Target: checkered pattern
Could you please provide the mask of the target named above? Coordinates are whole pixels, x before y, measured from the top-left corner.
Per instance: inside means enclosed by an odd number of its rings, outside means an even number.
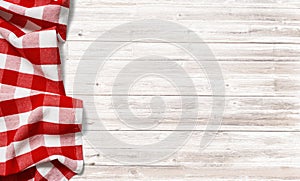
[[[0,0],[0,180],[16,180],[20,181],[27,180],[51,180],[55,181],[64,180],[68,180],[77,173],[81,172],[83,165],[81,133],[82,105],[82,101],[66,96],[61,75],[58,41],[64,41],[66,37],[67,20],[68,16],[69,0]]]

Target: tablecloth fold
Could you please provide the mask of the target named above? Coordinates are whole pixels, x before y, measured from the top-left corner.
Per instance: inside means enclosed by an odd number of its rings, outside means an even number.
[[[69,0],[0,0],[0,180],[33,180],[37,181],[42,180],[68,180],[77,173],[81,173],[83,166],[82,146],[81,133],[82,111],[82,101],[66,96],[63,84],[60,65],[61,63],[58,42],[66,40],[66,33],[69,10]]]

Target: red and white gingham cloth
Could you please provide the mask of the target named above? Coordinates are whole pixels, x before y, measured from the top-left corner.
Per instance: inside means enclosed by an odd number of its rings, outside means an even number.
[[[68,180],[74,175],[82,171],[83,163],[81,133],[82,105],[81,101],[66,96],[61,75],[58,42],[66,40],[66,34],[69,6],[69,0],[0,0],[0,180],[14,180],[18,181],[29,180],[52,180],[56,181],[63,180]]]

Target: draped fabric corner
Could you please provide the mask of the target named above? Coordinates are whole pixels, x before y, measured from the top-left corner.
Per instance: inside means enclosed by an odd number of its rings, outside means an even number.
[[[66,96],[62,79],[60,65],[60,57],[58,45],[58,41],[65,41],[69,9],[69,0],[0,0],[0,180],[15,180],[19,181],[28,180],[52,180],[57,181],[64,180],[68,180],[77,173],[81,172],[83,165],[81,131],[82,109],[82,101]]]

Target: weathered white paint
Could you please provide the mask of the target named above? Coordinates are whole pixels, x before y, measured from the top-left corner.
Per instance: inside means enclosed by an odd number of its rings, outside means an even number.
[[[122,165],[107,158],[102,154],[97,153],[89,142],[85,139],[84,149],[86,166],[83,174],[74,178],[76,180],[186,180],[300,180],[300,123],[300,102],[299,98],[300,86],[300,8],[300,0],[294,0],[113,0],[76,0],[72,2],[70,26],[68,40],[62,50],[64,62],[63,67],[67,94],[83,98],[85,102],[85,120],[90,131],[105,131],[95,125],[95,121],[102,121],[108,130],[119,139],[141,144],[148,142],[156,142],[173,132],[179,121],[178,114],[181,106],[178,101],[183,96],[174,90],[167,84],[154,79],[142,80],[130,93],[129,104],[137,116],[144,117],[153,112],[159,112],[157,108],[149,109],[149,102],[153,95],[160,95],[169,105],[166,119],[161,120],[156,128],[149,130],[136,130],[128,127],[118,120],[113,109],[110,98],[112,83],[118,71],[132,59],[149,54],[168,55],[169,60],[158,61],[175,61],[187,71],[196,85],[197,95],[193,95],[199,102],[199,117],[186,117],[185,121],[192,123],[196,122],[197,126],[188,142],[177,152],[168,158],[154,164],[134,165]],[[207,44],[215,56],[219,63],[223,73],[226,91],[224,117],[222,126],[214,141],[203,151],[199,151],[199,144],[209,116],[212,99],[210,87],[205,77],[205,73],[198,68],[193,59],[180,50],[169,46],[165,43],[155,41],[123,42],[131,43],[114,55],[98,77],[97,82],[84,82],[82,87],[75,93],[72,89],[77,66],[86,49],[99,36],[106,31],[123,23],[148,18],[156,18],[176,22],[185,26],[197,33]],[[93,104],[89,98],[94,95],[86,94],[91,87],[95,89],[95,97],[97,110],[91,110]],[[114,149],[120,149],[120,155],[126,157],[133,156],[124,154],[117,144]],[[167,147],[161,150],[153,150],[153,152],[164,152],[171,148]],[[83,76],[92,76],[88,71]],[[193,131],[182,129],[176,131]],[[96,56],[90,53],[91,58]],[[99,51],[105,50],[99,47]]]

